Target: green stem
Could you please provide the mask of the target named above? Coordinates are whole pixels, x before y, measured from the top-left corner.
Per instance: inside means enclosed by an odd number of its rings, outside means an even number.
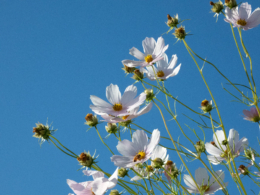
[[[56,147],[64,153],[68,155],[69,156],[73,157],[74,158],[78,158],[74,156],[73,156],[70,154],[61,149],[59,146],[57,146],[53,140],[49,139]]]
[[[114,155],[114,154],[107,144],[105,143],[98,130],[96,126],[95,127],[95,128],[97,132],[100,139],[104,145],[108,148],[110,152]]]

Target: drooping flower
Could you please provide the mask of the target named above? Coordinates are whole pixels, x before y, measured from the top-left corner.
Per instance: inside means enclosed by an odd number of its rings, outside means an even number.
[[[206,150],[210,155],[208,155],[208,159],[212,162],[211,163],[216,165],[220,163],[224,160],[230,159],[230,155],[232,155],[236,157],[248,146],[248,142],[247,138],[243,137],[243,138],[239,140],[239,135],[237,131],[233,129],[230,129],[229,133],[228,140],[225,140],[225,138],[223,130],[217,130],[213,137],[213,142],[205,144]],[[228,151],[227,143],[229,145],[230,151]]]
[[[106,96],[109,101],[111,104],[108,103],[96,96],[92,95],[90,97],[91,100],[94,105],[89,105],[92,110],[92,111],[99,115],[103,115],[106,114],[116,116],[123,116],[128,114],[128,112],[134,109],[139,106],[144,102],[146,98],[146,94],[145,93],[141,93],[138,97],[134,98],[137,94],[137,89],[135,86],[131,85],[127,87],[122,97],[121,94],[117,85],[110,84],[106,89]]]
[[[150,38],[146,37],[142,42],[144,53],[140,52],[137,48],[134,47],[130,49],[130,54],[140,60],[141,61],[127,60],[123,60],[122,63],[127,66],[130,67],[136,67],[138,66],[143,67],[147,66],[152,65],[156,62],[162,59],[163,59],[163,55],[166,50],[167,50],[168,46],[167,44],[165,47],[164,39],[161,37],[158,38],[157,43],[154,38]]]
[[[130,110],[128,114],[124,116],[118,117],[116,117],[108,115],[101,115],[101,117],[105,119],[106,122],[111,123],[115,123],[128,121],[133,119],[150,111],[152,107],[152,102],[150,103],[139,111],[138,112],[139,108],[140,107],[137,107],[132,110]]]
[[[250,110],[251,111],[245,110],[243,110],[243,114],[245,115],[244,118],[246,120],[254,122],[258,122],[260,121],[260,117],[258,113],[256,108],[255,107],[251,107]]]
[[[165,80],[169,78],[177,75],[180,69],[181,65],[180,63],[176,68],[175,68],[177,61],[177,55],[172,55],[172,57],[168,65],[168,59],[167,55],[164,55],[164,59],[161,60],[157,62],[157,67],[146,67],[147,71],[145,71],[147,76],[150,80],[156,80],[156,78],[158,79]]]
[[[196,193],[200,194],[200,192],[203,192],[203,194],[215,194],[213,193],[221,189],[223,189],[222,188],[214,178],[214,177],[209,178],[207,171],[205,168],[198,168],[195,172],[195,177],[196,185],[195,183],[190,176],[185,174],[184,176],[184,180],[185,184],[189,187],[184,187],[191,193]],[[225,176],[223,171],[221,170],[215,172],[215,176],[218,178],[219,182],[223,184],[223,186],[227,186],[228,182],[227,181],[224,185],[223,182]],[[198,185],[199,189],[197,188],[196,184]]]
[[[88,176],[92,176],[93,177],[93,181],[88,181],[80,183],[78,183],[72,180],[67,179],[67,183],[76,195],[94,195],[92,194],[98,195],[102,195],[109,189],[114,188],[117,183],[118,177],[117,175],[118,171],[118,167],[115,172],[111,175],[109,179],[108,179],[104,177],[104,173],[97,171],[89,170],[87,169],[83,171],[84,174]]]
[[[234,28],[235,27],[242,28],[243,30],[247,30],[255,27],[259,25],[260,23],[260,8],[255,9],[253,13],[251,14],[252,9],[250,4],[247,3],[247,2],[240,4],[240,8],[236,7],[231,9],[228,7],[225,8],[226,17],[224,20],[229,23],[232,23]]]
[[[125,168],[132,168],[135,164],[139,163],[143,163],[147,161],[152,155],[155,148],[159,142],[160,138],[160,133],[158,129],[155,129],[153,132],[149,141],[147,136],[143,130],[138,130],[134,132],[132,138],[132,143],[128,140],[119,141],[117,147],[117,151],[124,156],[114,155],[111,157],[111,161],[117,166]]]

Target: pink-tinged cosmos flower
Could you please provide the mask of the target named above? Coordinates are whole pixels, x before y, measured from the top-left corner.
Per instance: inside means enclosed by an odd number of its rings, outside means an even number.
[[[159,79],[165,80],[169,78],[177,75],[180,69],[181,65],[180,63],[176,68],[175,68],[177,61],[177,55],[172,55],[172,57],[168,65],[168,59],[167,55],[164,55],[164,59],[161,60],[157,62],[157,66],[156,68],[155,66],[153,71],[153,67],[146,67],[146,69],[148,69],[143,71],[146,72],[147,77],[151,80],[156,80],[156,76]],[[154,73],[155,71],[155,75]]]
[[[111,104],[108,103],[96,96],[92,95],[90,97],[91,100],[94,105],[89,105],[92,110],[92,111],[99,115],[103,115],[106,114],[116,116],[123,116],[128,114],[128,112],[134,109],[139,106],[144,102],[146,98],[146,94],[144,92],[139,95],[139,96],[135,98],[137,94],[137,89],[135,86],[131,85],[127,87],[122,97],[121,94],[117,85],[110,84],[106,89],[106,96],[108,100]]]
[[[105,119],[106,122],[111,123],[125,122],[133,119],[150,111],[152,107],[152,102],[150,102],[150,103],[139,111],[138,111],[140,107],[137,107],[130,111],[129,112],[127,115],[119,117],[116,117],[108,115],[101,115],[102,118]]]
[[[250,4],[248,4],[247,2],[241,4],[239,9],[238,10],[238,6],[232,9],[229,9],[227,6],[225,10],[226,16],[225,21],[233,24],[233,27],[243,28],[243,30],[247,30],[255,27],[259,25],[260,23],[260,8],[258,8],[251,14],[252,9]]]
[[[105,178],[103,173],[98,171],[88,170],[84,170],[83,173],[88,176],[92,176],[94,181],[90,181],[79,183],[76,182],[72,180],[67,179],[67,183],[76,195],[94,195],[92,194],[99,195],[103,195],[107,190],[112,188],[116,186],[118,178],[118,167],[113,174],[114,175],[111,175],[109,179]]]
[[[259,122],[260,118],[260,117],[258,113],[256,108],[255,107],[251,107],[249,112],[248,110],[243,110],[243,114],[245,115],[244,118],[246,120],[254,122]]]
[[[230,152],[227,151],[227,146],[223,144],[223,140],[225,143],[225,138],[223,130],[217,130],[213,137],[213,142],[205,144],[206,151],[212,155],[208,155],[208,158],[212,164],[216,165],[220,163],[230,157],[229,155],[231,154],[235,157],[236,157],[248,146],[248,142],[247,138],[243,137],[243,138],[239,140],[239,135],[237,131],[233,129],[230,129],[228,139],[226,144],[229,144]]]
[[[130,168],[134,167],[135,164],[139,163],[143,163],[147,161],[152,155],[155,148],[159,142],[160,138],[160,133],[158,129],[155,129],[153,132],[149,141],[147,136],[143,130],[138,130],[134,132],[132,138],[132,143],[128,140],[119,141],[117,147],[117,151],[124,156],[114,155],[111,157],[111,161],[117,166],[125,168]]]
[[[150,38],[146,37],[142,42],[144,53],[140,52],[137,48],[134,47],[130,49],[130,54],[140,60],[141,61],[127,60],[123,60],[122,63],[127,66],[130,67],[136,67],[138,66],[143,67],[147,66],[152,65],[156,62],[162,59],[163,59],[163,55],[166,50],[167,50],[168,46],[167,44],[165,47],[164,39],[161,37],[158,38],[157,43],[154,38]]]
[[[198,168],[195,172],[195,180],[197,184],[199,187],[199,189],[197,188],[195,183],[190,176],[185,174],[184,176],[184,180],[185,184],[189,187],[184,187],[191,193],[200,194],[200,191],[205,193],[202,194],[215,194],[213,193],[221,189],[223,189],[222,188],[213,177],[209,178],[207,171],[205,168]],[[227,186],[228,182],[227,181],[224,185],[223,182],[225,176],[223,171],[221,170],[215,172],[215,175],[223,185],[223,186]]]

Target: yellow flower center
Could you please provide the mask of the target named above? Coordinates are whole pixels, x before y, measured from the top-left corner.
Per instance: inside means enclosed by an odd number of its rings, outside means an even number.
[[[117,103],[113,105],[113,107],[114,111],[120,111],[124,108],[123,107],[121,103]]]
[[[125,120],[130,116],[128,115],[124,116],[123,115],[122,119]]]
[[[161,70],[157,72],[157,77],[163,77],[164,76],[164,72]]]
[[[244,26],[248,23],[244,20],[246,19],[239,19],[237,22],[238,25]]]
[[[146,154],[144,151],[139,151],[136,155],[133,160],[134,162],[139,161],[145,158]]]
[[[150,165],[147,166],[147,171],[150,172],[152,172],[154,170],[152,166]]]
[[[144,57],[144,60],[148,63],[152,62],[153,60],[152,56],[153,55],[149,54],[148,55]]]

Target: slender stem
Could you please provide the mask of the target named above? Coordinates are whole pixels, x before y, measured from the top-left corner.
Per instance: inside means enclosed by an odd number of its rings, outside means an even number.
[[[78,158],[74,156],[73,156],[70,154],[61,149],[59,146],[57,146],[53,140],[49,139],[56,147],[64,153],[68,155],[69,156],[73,157],[74,158]]]
[[[105,143],[98,130],[96,126],[95,127],[95,128],[97,132],[100,139],[104,145],[108,148],[110,152],[114,155],[114,154],[107,144]]]

